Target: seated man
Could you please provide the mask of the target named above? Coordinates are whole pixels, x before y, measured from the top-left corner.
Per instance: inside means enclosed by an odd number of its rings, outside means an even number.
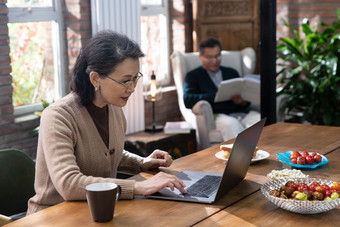
[[[187,73],[184,84],[183,92],[184,94],[184,102],[186,107],[191,109],[199,100],[206,100],[211,104],[213,112],[217,114],[216,119],[216,128],[222,132],[223,138],[225,141],[235,137],[238,133],[260,120],[260,113],[249,109],[250,103],[242,99],[239,94],[235,95],[228,101],[215,103],[214,100],[219,84],[222,80],[226,80],[239,77],[238,73],[235,69],[228,67],[220,66],[221,62],[221,53],[222,47],[219,41],[213,38],[202,41],[199,47],[199,56],[203,65]]]

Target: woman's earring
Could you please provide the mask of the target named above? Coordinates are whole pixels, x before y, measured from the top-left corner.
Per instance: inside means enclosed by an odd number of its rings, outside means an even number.
[[[95,87],[95,91],[98,92],[98,87]]]

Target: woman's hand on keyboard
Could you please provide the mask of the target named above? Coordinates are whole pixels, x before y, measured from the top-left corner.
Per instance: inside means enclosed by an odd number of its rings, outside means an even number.
[[[160,172],[148,179],[143,181],[137,181],[135,184],[134,191],[134,195],[150,195],[160,190],[165,187],[169,187],[173,191],[176,187],[181,193],[187,193],[186,189],[185,188],[186,186],[180,179],[173,175],[162,172]]]

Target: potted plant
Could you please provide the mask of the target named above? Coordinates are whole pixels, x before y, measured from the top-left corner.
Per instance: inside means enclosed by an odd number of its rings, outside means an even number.
[[[331,26],[321,22],[319,29],[317,25],[312,30],[308,19],[304,19],[301,25],[301,33],[297,30],[292,28],[288,21],[283,21],[284,25],[294,34],[294,38],[279,38],[277,49],[278,55],[278,65],[282,69],[277,73],[279,86],[278,95],[283,95],[286,99],[282,107],[287,115],[290,116],[290,121],[303,123],[304,122],[321,125],[331,125],[340,126],[340,8],[337,12],[338,18]]]

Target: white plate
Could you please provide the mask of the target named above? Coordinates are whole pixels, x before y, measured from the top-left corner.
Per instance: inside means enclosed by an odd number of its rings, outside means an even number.
[[[258,150],[255,157],[251,160],[251,163],[253,163],[267,158],[271,155],[267,152],[262,150]],[[220,151],[215,154],[216,157],[222,160],[228,160],[223,157],[223,151]]]

